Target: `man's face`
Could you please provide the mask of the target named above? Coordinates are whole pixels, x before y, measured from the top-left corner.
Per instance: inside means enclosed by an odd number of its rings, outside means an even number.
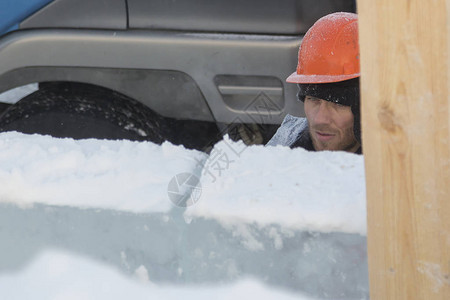
[[[355,152],[360,146],[355,137],[353,131],[354,118],[350,107],[334,103],[306,95],[304,103],[304,108],[309,125],[309,129],[315,151],[328,150],[341,150],[351,152]]]

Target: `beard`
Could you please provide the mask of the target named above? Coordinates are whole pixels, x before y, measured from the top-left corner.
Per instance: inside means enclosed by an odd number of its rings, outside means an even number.
[[[317,151],[329,150],[330,151],[344,151],[355,152],[359,148],[359,144],[356,139],[354,135],[352,127],[347,128],[342,131],[332,128],[327,125],[319,125],[314,126],[310,128],[310,134],[314,149]],[[319,138],[317,131],[325,135],[330,137],[325,139]]]

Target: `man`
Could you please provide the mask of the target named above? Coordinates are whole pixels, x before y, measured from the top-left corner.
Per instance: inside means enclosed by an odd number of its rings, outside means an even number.
[[[274,137],[269,141],[268,145],[283,145],[293,147],[302,147],[307,150],[316,151],[329,150],[334,151],[339,150],[361,154],[360,123],[360,107],[359,78],[360,74],[357,14],[340,12],[328,15],[318,20],[308,31],[304,37],[299,50],[297,70],[285,80],[291,83],[297,83],[299,87],[298,99],[304,103],[306,118],[299,118],[287,115]]]

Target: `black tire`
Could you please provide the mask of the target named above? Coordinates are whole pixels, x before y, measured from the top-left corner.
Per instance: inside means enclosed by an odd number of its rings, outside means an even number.
[[[25,97],[7,109],[0,117],[0,131],[18,131],[24,133],[33,133],[46,134],[56,137],[70,137],[76,139],[94,138],[103,139],[110,139],[147,140],[157,143],[162,143],[170,133],[166,120],[139,102],[125,96],[106,89],[82,84],[61,84],[45,87]]]

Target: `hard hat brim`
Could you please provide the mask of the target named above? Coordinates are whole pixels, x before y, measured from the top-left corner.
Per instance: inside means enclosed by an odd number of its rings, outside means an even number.
[[[339,82],[359,77],[360,73],[349,74],[341,75],[300,75],[295,72],[294,71],[286,80],[286,82],[291,83],[303,83],[307,84],[324,83],[328,83]]]

